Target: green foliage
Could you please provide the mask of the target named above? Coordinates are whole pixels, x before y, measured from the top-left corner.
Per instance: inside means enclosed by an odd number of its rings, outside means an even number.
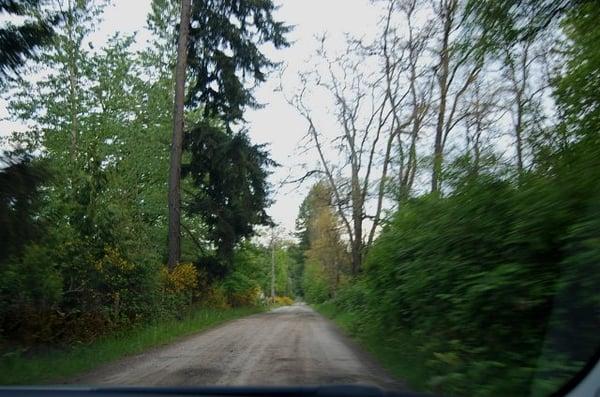
[[[15,24],[11,22],[5,22],[0,29],[0,82],[5,79],[10,72],[14,72],[25,63],[27,59],[32,58],[36,53],[40,46],[46,45],[51,40],[53,33],[53,26],[59,22],[59,15],[43,15],[44,2],[40,0],[0,0],[0,13],[7,13],[11,16],[26,17],[26,21],[20,24]]]
[[[163,294],[159,274],[162,248],[157,220],[163,211],[155,198],[160,189],[162,167],[154,167],[141,157],[161,153],[160,134],[148,138],[137,132],[145,122],[155,126],[157,118],[150,118],[136,105],[156,93],[146,89],[140,72],[135,68],[131,51],[132,37],[113,36],[106,47],[94,53],[82,49],[81,44],[102,9],[82,5],[68,11],[67,25],[56,32],[53,44],[41,60],[57,70],[34,82],[33,88],[27,83],[15,86],[16,93],[10,104],[14,116],[35,126],[27,133],[16,136],[16,142],[32,153],[47,167],[52,176],[40,182],[40,202],[36,209],[35,219],[44,226],[44,233],[30,235],[34,239],[24,247],[22,255],[12,255],[8,266],[2,269],[2,277],[11,281],[2,284],[2,308],[0,326],[8,344],[58,343],[92,339],[113,330],[176,313],[177,305],[190,304],[176,294]]]
[[[187,205],[188,214],[199,217],[206,226],[207,239],[216,249],[214,254],[202,254],[199,262],[208,262],[213,276],[223,277],[231,269],[235,246],[244,238],[253,235],[255,225],[267,225],[271,222],[264,209],[269,205],[268,168],[276,166],[262,145],[252,145],[245,131],[233,133],[231,123],[243,121],[243,112],[247,106],[257,106],[250,86],[265,82],[265,72],[276,65],[260,51],[259,46],[269,43],[279,48],[289,45],[284,37],[289,28],[274,20],[272,14],[275,7],[271,1],[252,2],[212,0],[194,3],[191,11],[187,53],[187,105],[194,110],[192,126],[185,136],[184,147],[190,158],[182,168],[182,174],[190,176],[195,191]],[[155,0],[149,24],[159,29],[172,14],[171,9],[163,14],[158,9],[164,1]],[[175,32],[167,31],[162,35],[173,36]]]
[[[295,266],[295,259],[291,256],[290,251],[294,246],[289,244],[276,245],[275,250],[275,292],[277,296],[282,296],[287,297],[292,295],[293,285],[293,281],[291,275],[291,271]]]
[[[228,278],[216,281],[209,261],[200,260],[196,267],[187,262],[169,272],[162,266],[165,256],[167,173],[173,97],[172,57],[174,53],[172,17],[177,8],[156,0],[148,22],[155,35],[153,48],[137,54],[131,48],[135,37],[114,35],[98,50],[85,43],[102,13],[104,2],[73,2],[64,12],[65,19],[56,28],[55,34],[32,69],[50,71],[29,82],[25,79],[12,82],[9,108],[12,118],[31,126],[27,132],[15,135],[13,143],[33,157],[0,170],[2,257],[0,261],[0,351],[20,346],[59,345],[92,340],[145,323],[181,316],[192,303],[223,308],[259,304],[259,294],[266,284],[262,261],[242,260],[240,266],[230,265],[236,244],[253,233],[254,223],[267,223],[264,207],[268,204],[267,165],[273,164],[262,147],[251,144],[246,134],[228,134],[213,129],[196,144],[213,143],[214,157],[206,158],[203,153],[193,152],[187,158],[207,160],[193,162],[200,187],[196,187],[191,177],[183,182],[184,201],[192,201],[203,216],[184,216],[183,256],[190,262],[202,255],[215,259],[216,267],[228,265],[222,273],[232,272]],[[222,210],[217,224],[208,212],[207,203]],[[196,121],[198,114],[189,114]]]
[[[247,310],[221,311],[246,305],[257,308],[269,292],[274,275],[275,304],[290,304],[289,295],[302,296],[332,317],[412,386],[452,395],[544,395],[555,390],[581,366],[598,345],[600,196],[600,98],[599,11],[591,1],[550,1],[464,2],[479,44],[490,46],[478,54],[464,43],[465,54],[480,55],[533,38],[562,17],[567,62],[553,81],[560,122],[537,141],[531,169],[516,177],[502,167],[494,153],[478,152],[477,163],[465,154],[444,170],[446,186],[440,194],[404,200],[370,248],[362,276],[349,280],[347,249],[327,183],[316,183],[301,206],[297,224],[299,245],[276,241],[269,247],[249,243],[257,225],[269,225],[269,168],[275,165],[264,146],[252,144],[246,132],[232,133],[230,126],[242,120],[244,108],[256,105],[250,86],[265,81],[265,73],[275,65],[258,48],[267,43],[284,48],[289,28],[273,19],[274,3],[214,0],[194,2],[189,52],[190,82],[188,120],[191,127],[185,138],[183,198],[187,211],[184,218],[183,257],[189,261],[169,270],[161,264],[165,258],[167,167],[172,114],[177,5],[171,0],[153,0],[148,23],[155,36],[154,47],[138,55],[132,51],[133,37],[113,36],[103,49],[88,48],[85,44],[103,9],[94,2],[75,1],[50,36],[52,19],[39,10],[39,1],[0,0],[0,11],[41,17],[19,26],[5,25],[0,30],[0,80],[46,44],[33,70],[49,70],[32,81],[12,81],[9,108],[12,117],[32,127],[12,142],[30,154],[0,169],[0,352],[0,382],[30,382],[66,376],[102,362],[158,344]],[[17,352],[33,347],[94,342],[55,356],[28,358]],[[173,322],[196,304],[220,310],[205,309],[182,322]]]
[[[599,99],[593,83],[598,75],[598,10],[591,2],[509,2],[491,4],[471,1],[490,37],[505,45],[530,35],[541,34],[548,24],[566,14],[562,23],[569,40],[567,66],[554,82],[555,96],[561,113],[559,122],[552,132],[560,141],[545,139],[537,149],[532,170],[514,178],[494,160],[484,168],[474,166],[468,156],[460,157],[446,172],[450,188],[446,196],[424,196],[410,200],[394,214],[369,252],[364,275],[339,291],[336,298],[320,308],[361,341],[396,374],[418,389],[426,389],[447,395],[514,396],[543,396],[554,393],[588,361],[599,345],[600,303],[598,263],[600,259],[599,231],[600,171]]]
[[[271,247],[252,244],[247,241],[236,250],[235,254],[234,265],[232,273],[225,278],[224,284],[231,285],[232,281],[237,280],[235,283],[243,286],[246,291],[257,289],[259,294],[266,295],[270,294],[271,286],[271,277],[272,255]],[[295,261],[290,252],[294,245],[290,245],[286,243],[280,244],[276,243],[275,250],[275,294],[278,296],[290,296],[293,288],[290,271],[295,265]]]
[[[244,238],[253,236],[255,225],[270,225],[270,219],[264,210],[269,204],[268,168],[275,165],[262,145],[252,145],[246,133],[228,134],[221,128],[206,122],[200,122],[188,133],[186,148],[190,155],[190,161],[182,167],[183,174],[191,176],[195,191],[187,207],[189,213],[200,217],[207,227],[207,239],[216,246],[216,258],[226,266],[231,267],[234,247]]]
[[[331,197],[332,193],[330,188],[325,181],[318,181],[311,189],[301,205],[296,223],[298,236],[300,240],[298,249],[303,250],[302,268],[295,271],[301,274],[303,296],[309,303],[319,303],[336,296],[337,291],[349,270],[349,260],[345,245],[342,239],[340,231],[340,220],[332,205]]]
[[[555,92],[565,127],[570,135],[597,134],[600,123],[600,95],[596,88],[600,83],[600,53],[599,49],[600,35],[600,28],[597,23],[600,17],[600,11],[595,2],[589,1],[571,11],[563,24],[565,32],[569,40],[568,53],[568,59],[565,72],[557,79]]]
[[[248,305],[258,305],[264,286],[267,275],[267,269],[266,254],[258,247],[248,243],[244,243],[235,253],[234,266],[231,272],[222,281],[221,286],[228,304],[234,307]]]
[[[311,189],[306,197],[301,204],[296,221],[296,234],[299,240],[299,248],[303,250],[309,249],[310,241],[310,225],[318,215],[319,212],[332,205],[332,192],[325,181],[319,181],[311,187]]]
[[[374,323],[394,335],[409,332],[422,343],[412,348],[424,354],[428,389],[452,395],[528,395],[533,386],[535,396],[569,379],[593,353],[598,344],[597,330],[600,325],[600,318],[595,310],[600,304],[600,296],[596,287],[600,282],[596,267],[600,256],[597,239],[600,191],[593,181],[600,180],[600,146],[592,144],[594,138],[590,137],[572,146],[555,160],[552,174],[531,173],[523,177],[518,186],[491,173],[466,176],[447,197],[424,197],[412,200],[396,213],[370,251],[363,278],[342,289],[333,301],[337,310],[353,314],[362,320],[352,321],[353,333],[376,332]]]
[[[296,298],[300,298],[304,296],[303,284],[304,272],[304,253],[297,243],[287,248],[290,258],[291,262],[291,266],[289,268],[289,275],[292,287],[292,296]]]
[[[265,81],[265,71],[275,66],[260,50],[258,46],[269,43],[278,48],[289,46],[284,35],[291,29],[281,22],[275,21],[272,14],[276,7],[271,0],[253,2],[241,1],[210,0],[195,3],[192,7],[188,54],[188,67],[191,83],[189,87],[188,102],[193,105],[202,105],[205,116],[221,118],[226,124],[241,120],[245,106],[256,106],[252,93],[248,87]],[[238,25],[234,20],[241,21]]]
[[[472,25],[479,27],[485,32],[485,39],[483,43],[489,48],[500,48],[507,43],[514,43],[521,40],[526,40],[536,35],[544,33],[551,24],[555,23],[568,11],[585,2],[580,0],[510,0],[485,2],[478,0],[467,0],[467,15],[471,21]]]
[[[233,272],[224,280],[223,285],[229,303],[232,307],[249,306],[254,306],[260,303],[261,290],[256,280],[241,272]]]
[[[19,253],[27,242],[39,237],[40,226],[35,217],[35,212],[38,208],[40,199],[39,187],[47,175],[41,166],[32,164],[31,159],[26,157],[16,159],[6,156],[1,163],[3,167],[0,171],[0,267],[11,256]]]
[[[392,330],[371,318],[357,306],[351,310],[343,309],[338,305],[344,301],[336,299],[336,302],[329,301],[315,306],[318,312],[332,319],[347,334],[355,339],[365,348],[393,375],[407,384],[411,390],[424,390],[428,388],[427,382],[430,375],[427,367],[423,365],[429,357],[419,346],[423,346],[428,336],[418,337],[411,334],[409,330]],[[340,295],[346,290],[342,288]]]
[[[330,291],[330,287],[324,274],[321,267],[313,262],[307,261],[304,266],[303,283],[303,290],[304,294],[303,296],[306,301],[312,303],[321,303],[331,298],[329,291]]]

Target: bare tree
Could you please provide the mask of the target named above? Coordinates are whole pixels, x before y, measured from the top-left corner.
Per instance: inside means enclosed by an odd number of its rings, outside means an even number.
[[[433,6],[434,13],[442,28],[437,34],[439,43],[434,53],[438,60],[435,70],[437,81],[437,93],[439,97],[437,102],[435,135],[431,187],[431,192],[439,192],[441,188],[442,169],[444,156],[444,149],[449,136],[456,126],[466,117],[467,113],[457,113],[464,95],[469,86],[475,81],[483,65],[483,59],[474,41],[467,46],[461,45],[467,41],[464,37],[459,39],[459,35],[463,32],[464,18],[463,2],[456,0],[436,0]]]
[[[319,157],[321,170],[332,189],[334,205],[341,218],[350,245],[352,273],[356,273],[360,270],[363,259],[374,238],[381,221],[382,211],[394,139],[410,121],[400,119],[398,115],[402,102],[409,96],[409,88],[400,91],[401,84],[392,84],[398,77],[401,62],[392,62],[390,56],[385,67],[387,72],[366,74],[362,72],[366,62],[373,61],[360,43],[350,40],[346,52],[338,57],[331,57],[325,50],[325,40],[323,36],[317,57],[324,62],[323,71],[315,70],[301,74],[299,91],[288,101],[306,121],[308,138]],[[330,96],[334,108],[333,112],[340,130],[329,142],[317,124],[308,97],[311,90],[317,90]],[[338,158],[332,159],[331,153],[337,154]]]
[[[491,142],[493,137],[500,135],[498,131],[498,123],[506,113],[501,103],[498,103],[498,98],[502,96],[505,92],[505,88],[498,80],[479,78],[472,84],[467,93],[465,104],[462,110],[466,115],[464,122],[466,143],[465,150],[470,156],[472,160],[472,172],[477,175],[483,166],[482,162],[484,153],[492,147]]]
[[[180,210],[181,205],[180,190],[181,167],[184,121],[184,106],[185,80],[187,61],[187,46],[189,31],[191,4],[191,0],[181,0],[181,11],[177,55],[175,82],[174,117],[170,160],[168,201],[169,207],[168,254],[168,266],[173,267],[179,262],[181,253]]]
[[[431,105],[433,77],[424,56],[431,37],[432,28],[431,19],[417,24],[420,2],[416,0],[387,0],[386,11],[382,20],[382,37],[377,45],[383,61],[386,91],[397,129],[389,138],[395,139],[397,156],[394,161],[398,166],[396,186],[397,190],[397,199],[400,204],[408,198],[414,183],[418,163],[417,154],[417,142],[423,132]],[[404,27],[406,31],[399,32],[397,26]],[[394,20],[397,16],[401,20]],[[398,106],[400,101],[403,106]]]
[[[394,202],[402,201],[409,197],[418,167],[417,149],[418,141],[425,128],[426,119],[430,113],[433,82],[433,73],[425,58],[431,36],[430,21],[418,27],[417,12],[420,5],[417,0],[385,0],[385,11],[380,20],[380,34],[373,42],[365,44],[360,40],[349,39],[346,51],[337,57],[330,56],[325,49],[326,39],[322,38],[317,57],[322,65],[300,75],[300,89],[288,102],[297,109],[308,124],[307,138],[311,149],[315,149],[320,161],[320,170],[310,170],[300,181],[317,172],[325,177],[332,189],[335,207],[340,215],[351,249],[352,272],[356,273],[360,270],[363,259],[375,238],[382,219],[389,191],[395,190]],[[339,131],[330,142],[315,120],[315,109],[310,107],[310,95],[314,89],[331,97]],[[330,153],[334,148],[337,158],[332,160]]]
[[[541,111],[540,107],[541,97],[548,86],[549,79],[541,79],[545,82],[541,85],[534,76],[540,74],[540,70],[535,69],[541,67],[545,60],[542,52],[534,49],[536,36],[527,40],[516,43],[512,47],[506,46],[504,54],[504,74],[509,82],[508,91],[511,96],[507,107],[511,112],[514,136],[517,170],[521,175],[525,167],[527,132],[537,127]]]

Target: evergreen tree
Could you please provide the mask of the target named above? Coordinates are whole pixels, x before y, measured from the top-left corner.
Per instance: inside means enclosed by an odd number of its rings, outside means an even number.
[[[178,57],[178,77],[176,83],[177,92],[182,93],[187,63],[188,78],[190,82],[187,92],[188,106],[201,108],[205,118],[222,120],[228,133],[232,133],[230,127],[232,123],[242,120],[244,109],[248,106],[258,106],[249,87],[265,81],[266,71],[276,65],[259,50],[258,46],[269,43],[279,48],[289,45],[284,36],[291,29],[280,22],[274,21],[272,13],[276,9],[271,0],[254,1],[242,0],[211,0],[194,2],[188,15],[189,1],[183,0],[180,24],[190,23],[184,29],[180,26]],[[169,265],[179,262],[180,254],[180,170],[182,154],[183,113],[180,98],[176,97],[169,183]],[[215,135],[204,130],[205,123],[199,123],[186,137],[189,147],[202,147],[204,137]],[[198,170],[205,160],[194,154],[191,162],[201,161],[189,167]],[[181,58],[187,50],[187,62]],[[196,183],[201,184],[206,182],[197,178]],[[229,240],[225,245],[232,245]]]
[[[6,22],[0,29],[0,81],[7,77],[10,72],[15,72],[29,58],[35,55],[36,49],[43,45],[48,44],[53,34],[53,27],[59,20],[58,14],[51,14],[45,15],[42,9],[43,1],[39,0],[0,0],[0,13],[6,13],[10,16],[17,17],[29,17],[25,22],[19,25],[11,22]],[[37,18],[30,18],[33,16],[37,16]]]
[[[197,139],[188,141],[186,148],[191,154],[190,163],[183,166],[184,175],[189,175],[192,179],[195,189],[187,209],[190,214],[199,216],[208,227],[207,238],[215,245],[218,266],[230,266],[234,247],[242,238],[252,236],[255,225],[270,225],[270,219],[264,209],[269,206],[268,168],[275,165],[262,145],[253,145],[245,132],[229,134],[220,126],[205,122],[197,125],[191,132]],[[227,269],[222,268],[220,274]]]
[[[250,87],[265,81],[267,71],[276,65],[261,52],[258,46],[270,43],[276,48],[281,48],[289,45],[284,36],[291,28],[274,19],[273,13],[276,8],[271,0],[250,1],[246,0],[207,0],[194,2],[192,9],[188,58],[190,84],[188,92],[188,104],[192,106],[201,106],[206,116],[218,117],[227,124],[243,119],[244,107],[257,105]]]

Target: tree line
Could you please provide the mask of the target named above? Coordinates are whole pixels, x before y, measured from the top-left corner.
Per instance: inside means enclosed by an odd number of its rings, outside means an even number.
[[[597,351],[600,295],[597,291],[600,229],[598,211],[600,163],[598,75],[598,6],[588,1],[544,1],[391,0],[374,2],[380,11],[379,31],[373,38],[348,36],[345,49],[335,52],[324,35],[309,68],[298,77],[298,87],[283,86],[288,101],[306,121],[307,150],[313,150],[319,161],[297,180],[316,180],[300,208],[297,223],[304,298],[333,316],[380,355],[412,387],[452,395],[550,395],[576,374]],[[328,98],[337,125],[327,131],[314,97]]]
[[[279,295],[292,294],[288,268],[293,268],[287,242],[277,242],[274,248],[249,241],[258,228],[273,225],[265,210],[270,204],[271,191],[267,178],[276,165],[265,146],[253,144],[244,128],[243,110],[256,105],[250,87],[260,83],[274,65],[258,48],[266,42],[284,48],[289,27],[274,19],[272,2],[202,2],[154,0],[146,22],[152,40],[144,50],[134,50],[135,36],[114,32],[99,49],[91,38],[111,1],[80,0],[0,1],[0,10],[11,17],[1,32],[1,79],[10,118],[25,127],[6,138],[0,173],[0,347],[2,351],[91,340],[107,333],[165,318],[179,317],[196,305],[225,307],[262,304],[271,289],[271,272],[275,275],[274,292]],[[277,267],[271,270],[271,250],[277,258]]]

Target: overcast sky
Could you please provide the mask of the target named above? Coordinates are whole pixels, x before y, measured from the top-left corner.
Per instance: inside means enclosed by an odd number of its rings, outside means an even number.
[[[285,63],[285,72],[281,80],[278,73],[272,73],[267,82],[256,90],[257,100],[265,106],[261,109],[249,110],[246,115],[247,127],[252,140],[256,143],[267,143],[274,160],[281,164],[271,177],[271,182],[275,190],[274,203],[268,211],[276,222],[289,231],[293,230],[298,208],[310,185],[281,185],[282,181],[291,174],[297,176],[303,173],[298,164],[304,164],[314,167],[318,161],[313,152],[299,151],[299,144],[306,131],[306,123],[285,100],[283,94],[277,90],[282,80],[286,91],[293,91],[295,78],[298,72],[307,68],[307,61],[314,53],[318,45],[317,36],[326,32],[328,36],[328,46],[333,52],[343,47],[345,32],[358,37],[371,35],[376,31],[377,12],[374,6],[367,0],[275,0],[280,7],[276,14],[277,19],[295,27],[288,39],[293,43],[289,48],[277,51],[270,48],[264,49],[270,58]],[[148,44],[149,32],[145,30],[146,17],[150,9],[150,0],[114,0],[114,4],[106,8],[102,23],[90,38],[95,48],[101,47],[110,35],[117,31],[128,33],[137,32],[137,47],[141,48]],[[23,128],[17,123],[0,120],[0,135]],[[0,101],[0,117],[6,117],[5,102]],[[320,104],[312,103],[317,108],[327,109],[326,103]],[[331,134],[335,133],[332,122],[329,129]]]
[[[252,140],[257,143],[268,143],[273,158],[281,165],[270,178],[275,190],[275,202],[268,211],[275,221],[289,231],[293,230],[298,208],[311,184],[281,186],[282,181],[291,174],[296,175],[303,174],[298,165],[305,163],[316,165],[317,159],[312,152],[305,153],[297,148],[306,131],[306,123],[285,100],[281,92],[277,90],[280,84],[279,73],[272,73],[267,82],[256,90],[256,95],[259,102],[265,105],[262,109],[250,110],[246,113],[247,127]],[[283,85],[287,92],[294,90],[294,76],[299,71],[306,69],[307,61],[313,54],[318,45],[318,40],[314,37],[326,32],[329,38],[329,46],[332,51],[343,47],[344,33],[360,36],[371,35],[376,29],[377,11],[368,0],[278,0],[280,7],[276,14],[277,18],[295,27],[289,37],[293,43],[291,47],[281,50],[266,49],[268,55],[273,59],[284,63]],[[111,32],[117,31],[130,32],[138,31],[138,45],[143,46],[149,34],[144,31],[145,19],[150,7],[150,0],[115,0],[115,4],[106,10],[104,21],[92,41],[101,44]]]
[[[299,144],[308,129],[306,123],[285,100],[282,93],[276,90],[280,83],[279,74],[273,74],[267,83],[260,87],[256,93],[260,102],[266,105],[263,109],[249,111],[247,117],[251,138],[256,141],[270,143],[273,158],[283,166],[273,175],[272,181],[276,188],[275,202],[270,210],[272,217],[288,230],[293,229],[298,209],[310,186],[308,182],[298,188],[297,184],[280,186],[283,179],[290,175],[298,177],[304,173],[299,164],[317,165],[316,153],[302,151]],[[285,71],[282,83],[286,92],[293,91],[296,73],[307,68],[307,61],[314,53],[319,44],[315,36],[327,32],[330,47],[334,50],[343,46],[344,42],[343,33],[348,32],[358,36],[372,34],[376,26],[377,14],[368,0],[282,0],[277,15],[280,19],[295,27],[290,36],[293,43],[291,47],[275,52],[268,52],[272,57],[285,63]],[[314,104],[317,109],[320,104]]]

